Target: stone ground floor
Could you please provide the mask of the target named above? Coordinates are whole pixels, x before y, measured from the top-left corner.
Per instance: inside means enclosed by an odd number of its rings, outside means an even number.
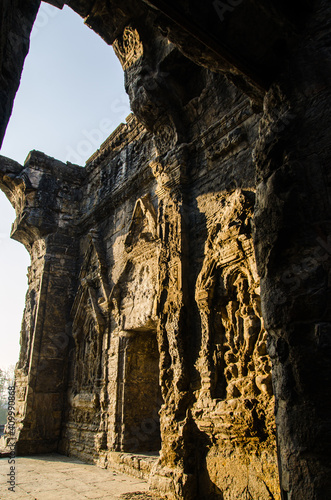
[[[52,454],[15,458],[15,492],[8,491],[8,476],[11,466],[8,462],[8,458],[0,458],[0,500],[70,500],[97,499],[110,500],[114,499],[131,500],[156,500],[156,497],[147,492],[148,488],[147,482],[141,479],[132,477],[112,469],[102,469],[94,465],[86,464],[75,458]]]

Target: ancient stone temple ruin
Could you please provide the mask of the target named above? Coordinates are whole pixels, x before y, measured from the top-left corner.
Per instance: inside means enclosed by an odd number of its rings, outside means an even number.
[[[48,0],[60,9],[67,3],[108,43],[112,44],[125,72],[125,82],[133,113],[83,166],[66,164],[33,150],[23,165],[0,157],[0,185],[17,212],[11,236],[24,244],[30,254],[29,282],[21,334],[21,352],[16,372],[18,453],[25,454],[57,451],[102,465],[115,464],[149,478],[150,484],[164,499],[238,499],[328,500],[331,492],[330,449],[331,381],[330,232],[331,224],[330,163],[331,5],[327,0],[282,2],[253,0],[238,1],[86,0]],[[4,1],[1,23],[0,80],[1,136],[9,118],[39,0]]]

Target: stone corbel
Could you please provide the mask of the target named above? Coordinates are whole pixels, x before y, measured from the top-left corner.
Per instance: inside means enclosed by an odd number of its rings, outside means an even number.
[[[24,181],[20,175],[24,167],[17,162],[3,156],[0,156],[0,187],[7,197],[15,209],[15,192],[18,186],[23,185]]]

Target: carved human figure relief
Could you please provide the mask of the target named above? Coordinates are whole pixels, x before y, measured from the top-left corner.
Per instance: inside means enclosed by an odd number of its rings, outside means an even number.
[[[266,337],[260,306],[259,281],[256,270],[255,259],[249,221],[253,206],[241,191],[232,195],[220,221],[210,231],[210,235],[205,247],[205,256],[202,268],[197,280],[196,291],[196,299],[201,316],[202,334],[200,353],[196,366],[200,373],[201,383],[200,399],[214,400],[226,414],[229,405],[239,409],[238,419],[233,412],[228,422],[226,417],[222,426],[231,425],[232,433],[241,433],[246,426],[245,422],[253,408],[256,421],[248,432],[263,432],[265,418],[273,419],[271,373],[271,362],[267,354]]]
[[[226,295],[221,298],[226,302],[222,315],[222,323],[225,333],[223,346],[224,372],[226,392],[226,397],[231,398],[243,395],[256,394],[260,391],[256,378],[270,374],[270,362],[263,368],[263,362],[260,357],[264,350],[261,345],[265,343],[265,334],[259,306],[259,297],[256,293],[255,286],[250,286],[250,276],[241,270],[236,270],[229,280],[225,288]],[[266,392],[272,393],[271,386],[266,386]]]

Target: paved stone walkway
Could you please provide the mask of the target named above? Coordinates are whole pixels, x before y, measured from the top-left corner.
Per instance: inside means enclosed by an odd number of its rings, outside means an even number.
[[[110,469],[102,469],[94,465],[85,464],[77,459],[55,454],[15,458],[15,471],[16,492],[8,491],[10,485],[6,483],[10,469],[8,458],[0,458],[0,500],[69,500],[100,499],[104,500],[121,499],[145,500],[156,498],[147,493],[148,486],[146,482],[123,474]]]

